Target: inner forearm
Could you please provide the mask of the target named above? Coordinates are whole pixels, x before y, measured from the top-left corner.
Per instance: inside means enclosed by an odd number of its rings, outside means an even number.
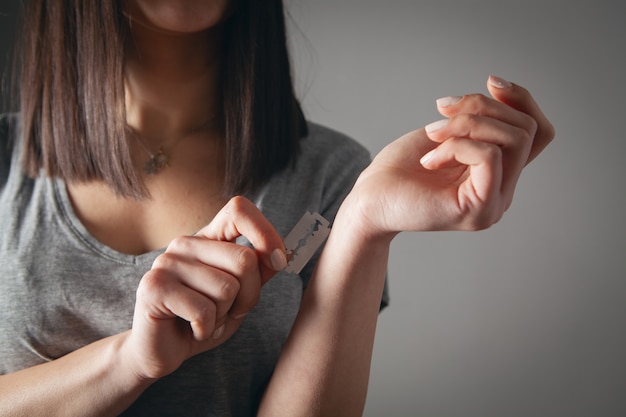
[[[142,381],[131,373],[119,355],[119,349],[126,333],[101,340],[71,353],[54,361],[39,365],[9,374],[0,376],[0,416],[64,416],[116,416],[131,404],[148,385],[147,381]]]
[[[365,239],[359,232],[358,220],[347,209],[337,215],[337,219],[314,274],[306,291],[300,311],[262,403],[260,415],[275,415],[279,409],[281,415],[307,415],[340,416],[361,415],[366,397],[370,365],[377,319],[383,290],[391,238]]]

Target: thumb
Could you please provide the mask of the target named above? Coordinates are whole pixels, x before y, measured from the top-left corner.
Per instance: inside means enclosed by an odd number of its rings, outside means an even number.
[[[210,224],[199,231],[195,234],[212,240],[227,241],[232,241],[241,236],[247,238],[254,248],[260,261],[259,266],[263,284],[267,282],[276,272],[285,268],[287,264],[287,260],[283,243],[281,237],[270,222],[252,202],[243,197],[238,196],[232,198],[218,213]]]

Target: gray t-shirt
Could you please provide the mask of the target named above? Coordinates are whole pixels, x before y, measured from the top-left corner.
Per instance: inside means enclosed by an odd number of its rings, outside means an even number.
[[[63,181],[44,177],[34,179],[23,175],[20,165],[19,117],[11,114],[0,117],[0,375],[52,360],[99,339],[128,330],[131,326],[137,285],[161,250],[136,256],[120,253],[104,245],[91,236],[74,213]],[[233,337],[217,348],[189,359],[177,371],[153,384],[123,415],[134,416],[246,416],[254,414],[300,305],[301,297],[315,263],[315,257],[299,275],[279,273],[263,288],[260,300]],[[317,211],[332,222],[339,206],[360,172],[371,161],[368,152],[360,145],[340,133],[311,123],[308,137],[302,139],[302,150],[296,165],[274,176],[265,186],[248,196],[261,210],[283,237],[306,211]],[[386,293],[380,305],[388,303]]]

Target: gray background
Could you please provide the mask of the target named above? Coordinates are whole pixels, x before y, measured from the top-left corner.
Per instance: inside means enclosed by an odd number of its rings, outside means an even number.
[[[351,134],[375,152],[399,135],[441,118],[433,103],[438,97],[486,91],[484,82],[491,73],[528,87],[556,127],[556,140],[523,174],[513,206],[500,223],[484,233],[407,233],[394,240],[390,269],[392,305],[380,315],[366,416],[569,416],[626,416],[626,220],[624,111],[626,62],[626,7],[619,1],[453,1],[293,0],[287,2],[296,27],[293,34],[298,87],[310,118]]]
[[[626,13],[619,1],[517,1],[285,0],[291,16],[292,47],[298,90],[308,117],[353,136],[374,153],[404,133],[439,119],[434,103],[436,97],[486,91],[484,82],[491,73],[528,87],[556,127],[557,139],[523,174],[513,206],[501,222],[487,232],[402,234],[394,241],[390,267],[392,305],[380,315],[366,416],[626,416],[626,223],[623,216],[626,201],[623,129],[626,63]],[[4,58],[16,1],[0,4],[0,38]]]

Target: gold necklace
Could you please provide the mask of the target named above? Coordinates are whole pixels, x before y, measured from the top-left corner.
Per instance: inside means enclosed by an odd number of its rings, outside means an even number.
[[[148,155],[149,159],[143,164],[143,172],[149,175],[154,175],[158,173],[169,166],[170,157],[165,152],[165,144],[160,145],[158,150],[155,154],[151,150],[141,139],[140,135],[133,129],[129,127],[133,135],[144,149]],[[217,117],[213,116],[201,125],[184,133],[174,144],[169,150],[170,151],[177,145],[189,136],[209,127],[210,123],[214,121]]]

